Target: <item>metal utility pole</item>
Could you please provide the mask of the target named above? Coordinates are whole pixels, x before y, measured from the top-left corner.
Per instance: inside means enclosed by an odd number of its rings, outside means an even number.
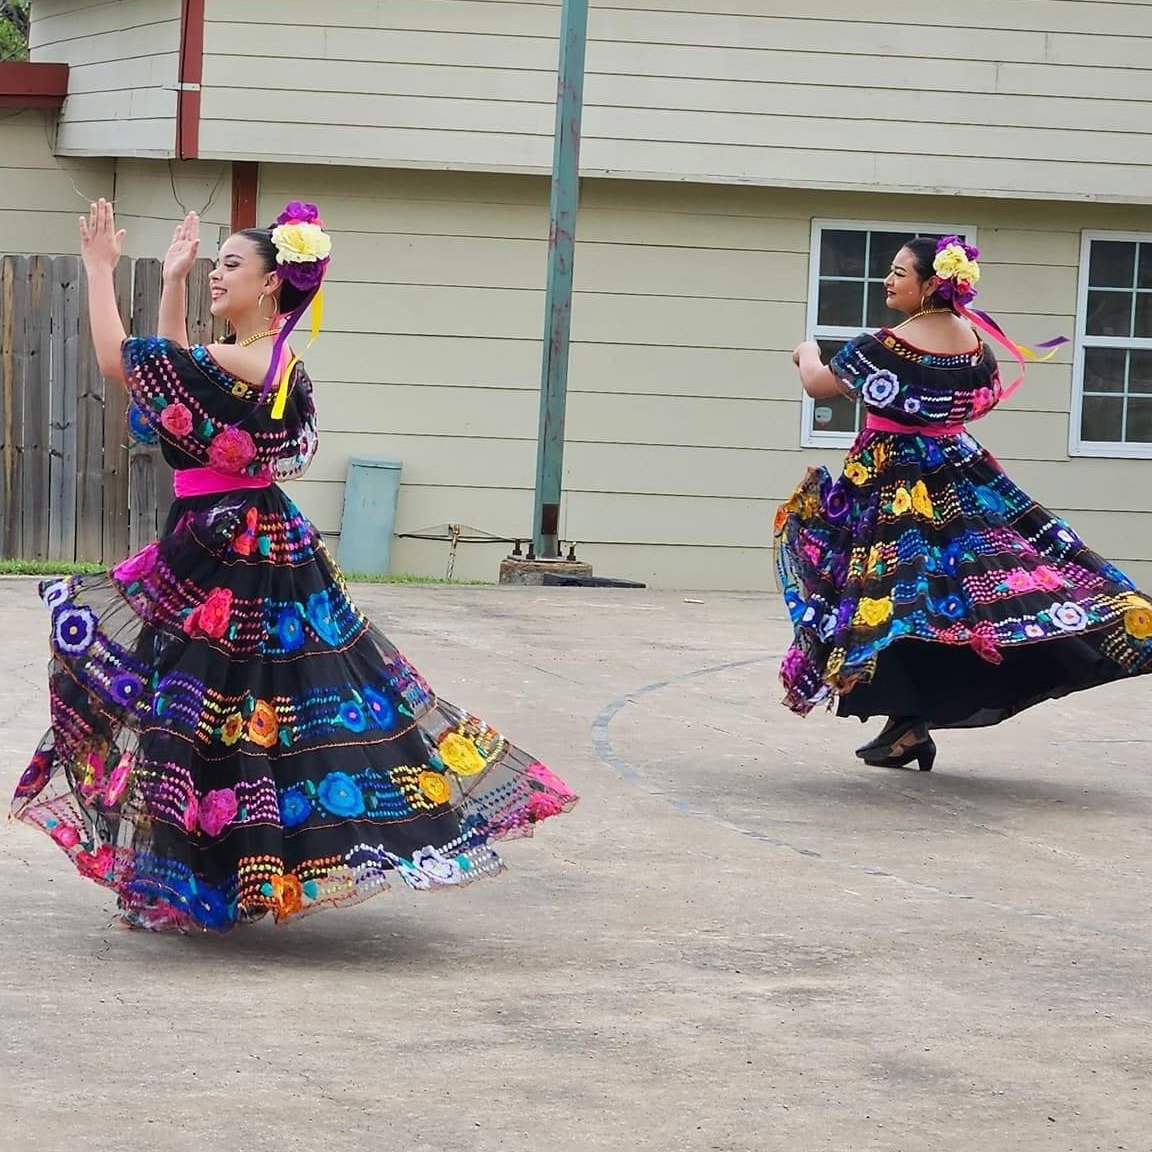
[[[579,156],[589,0],[562,0],[555,135],[551,194],[545,325],[543,348],[533,531],[535,556],[542,558],[557,558],[563,457],[575,237],[579,192]]]

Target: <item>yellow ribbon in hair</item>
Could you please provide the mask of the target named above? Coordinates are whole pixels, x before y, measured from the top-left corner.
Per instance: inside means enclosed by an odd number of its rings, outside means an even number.
[[[307,347],[311,347],[319,335],[323,317],[324,303],[323,288],[321,287],[317,292],[311,304],[311,332]]]
[[[284,414],[292,370],[299,361],[298,357],[292,355],[281,374],[280,384],[271,409],[271,418],[280,419]]]

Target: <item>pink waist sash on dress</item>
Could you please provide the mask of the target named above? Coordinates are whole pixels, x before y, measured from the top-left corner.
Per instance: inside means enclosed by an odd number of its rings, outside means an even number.
[[[173,488],[176,498],[218,494],[240,489],[259,489],[268,487],[273,483],[269,474],[252,476],[228,473],[212,467],[176,469],[173,480]]]
[[[963,435],[967,431],[966,426],[962,424],[941,426],[913,426],[901,424],[870,412],[866,415],[865,429],[869,431],[876,431],[910,435],[921,435],[934,438]]]

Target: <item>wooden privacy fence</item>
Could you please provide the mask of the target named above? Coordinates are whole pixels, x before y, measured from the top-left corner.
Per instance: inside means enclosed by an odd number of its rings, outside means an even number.
[[[0,264],[0,554],[4,559],[114,562],[154,537],[171,501],[171,478],[157,447],[130,442],[127,420],[128,397],[120,384],[102,379],[89,336],[86,287],[79,258],[71,256],[2,256]],[[160,260],[122,260],[116,271],[116,293],[127,330],[138,335],[157,331],[161,267]],[[219,332],[210,313],[209,260],[200,260],[188,281],[190,341],[212,340]]]

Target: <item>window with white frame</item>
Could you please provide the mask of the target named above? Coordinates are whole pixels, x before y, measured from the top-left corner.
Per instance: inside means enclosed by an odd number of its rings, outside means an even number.
[[[1082,241],[1070,442],[1070,452],[1075,455],[1152,457],[1152,235],[1086,232]]]
[[[916,236],[936,237],[959,234],[972,243],[975,230],[968,226],[813,220],[806,338],[817,341],[826,363],[842,345],[865,329],[872,330],[900,321],[900,315],[887,309],[883,282],[890,270],[892,259],[905,241]],[[860,427],[860,405],[844,395],[816,401],[805,395],[802,410],[802,446],[849,446]]]

